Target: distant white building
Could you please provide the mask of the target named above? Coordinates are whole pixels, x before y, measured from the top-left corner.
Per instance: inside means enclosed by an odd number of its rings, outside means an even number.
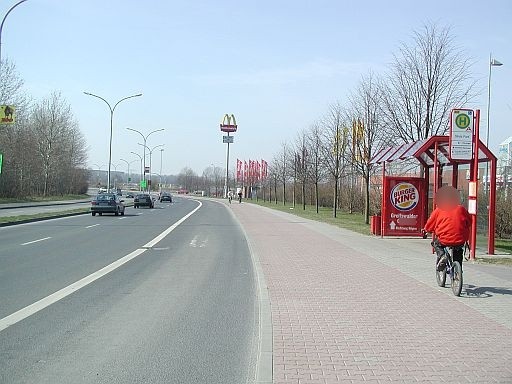
[[[508,167],[512,166],[512,136],[503,141],[499,146],[498,155],[498,168],[501,169],[504,167]]]
[[[509,186],[512,182],[512,136],[503,141],[499,146],[498,155],[498,162],[497,179],[498,185]]]

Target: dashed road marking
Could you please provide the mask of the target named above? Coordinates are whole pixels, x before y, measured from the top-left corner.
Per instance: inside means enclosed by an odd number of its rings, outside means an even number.
[[[44,238],[43,238],[31,241],[24,243],[21,244],[22,246],[31,244],[43,241],[50,239],[52,238],[50,237],[46,237]]]
[[[84,227],[86,228],[90,228],[101,225],[98,223],[96,224],[91,225]]]

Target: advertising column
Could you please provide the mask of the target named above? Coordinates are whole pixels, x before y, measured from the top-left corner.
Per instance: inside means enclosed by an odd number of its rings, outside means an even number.
[[[425,201],[426,197],[425,180],[422,178],[400,177],[386,177],[384,185],[383,214],[383,236],[420,236],[425,220]]]

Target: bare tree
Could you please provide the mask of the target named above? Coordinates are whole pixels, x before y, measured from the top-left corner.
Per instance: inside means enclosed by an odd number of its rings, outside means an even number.
[[[352,118],[351,147],[351,161],[354,168],[359,175],[361,175],[364,181],[365,193],[365,206],[364,210],[365,218],[365,222],[369,224],[370,208],[370,180],[373,173],[373,165],[370,161],[374,153],[380,149],[384,141],[382,135],[383,130],[382,107],[382,91],[379,85],[378,79],[371,72],[362,78],[357,87],[350,97],[350,109],[349,114]]]
[[[463,105],[473,97],[474,82],[471,78],[470,73],[471,61],[463,51],[455,45],[449,27],[440,27],[435,24],[429,24],[424,26],[422,30],[414,32],[412,44],[402,43],[391,65],[391,71],[385,83],[386,92],[383,92],[384,112],[389,133],[406,142],[424,139],[433,135],[445,134],[447,130],[448,112],[451,108]]]
[[[339,186],[339,181],[342,175],[343,169],[343,159],[346,153],[348,138],[348,129],[344,123],[343,113],[343,109],[339,102],[331,105],[322,123],[324,130],[324,136],[322,152],[326,168],[332,178],[334,183],[333,196],[333,217],[337,217]]]
[[[288,163],[289,155],[288,146],[284,142],[281,147],[280,153],[278,154],[273,162],[274,165],[273,170],[277,178],[280,182],[282,186],[282,199],[283,205],[286,205],[286,187],[288,179]]]
[[[60,93],[55,93],[35,104],[32,116],[32,129],[35,135],[37,142],[37,152],[41,161],[43,178],[43,196],[47,196],[51,192],[51,187],[58,182],[57,174],[63,154],[65,147],[65,142],[69,135],[69,131],[73,124],[73,120],[70,106],[65,102]]]
[[[322,149],[323,145],[322,138],[322,132],[319,124],[314,123],[310,129],[307,142],[307,146],[309,155],[308,157],[309,171],[309,176],[314,186],[316,213],[319,213],[319,183],[323,180],[325,173],[323,166],[324,160],[323,162]]]
[[[295,143],[295,154],[294,158],[296,174],[300,182],[301,186],[301,201],[302,209],[305,210],[306,206],[306,188],[308,180],[309,172],[309,159],[308,132],[303,128],[298,134]]]

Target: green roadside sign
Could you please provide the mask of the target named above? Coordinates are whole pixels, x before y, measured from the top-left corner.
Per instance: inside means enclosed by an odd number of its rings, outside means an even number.
[[[147,181],[145,180],[141,180],[140,183],[140,187],[143,189],[147,188]]]
[[[131,178],[129,176],[128,181],[129,182],[131,182]]]
[[[2,152],[1,154],[0,152],[0,175],[2,172],[3,156]]]

